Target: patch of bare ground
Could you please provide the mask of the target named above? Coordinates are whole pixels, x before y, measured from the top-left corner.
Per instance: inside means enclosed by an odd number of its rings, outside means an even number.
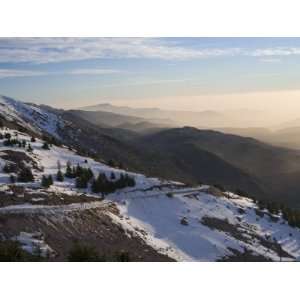
[[[268,237],[264,237],[259,235],[251,229],[251,226],[245,226],[248,224],[232,224],[226,219],[222,219],[211,217],[206,216],[201,219],[201,223],[211,229],[220,231],[225,233],[232,237],[245,243],[250,245],[254,245],[258,243],[267,249],[274,251],[279,257],[295,258],[285,251],[277,241]],[[236,259],[243,259],[248,258],[249,260],[256,261],[255,257],[257,257],[257,261],[261,261],[262,257],[261,255],[245,248],[243,253],[239,252],[237,255],[238,249],[233,252],[232,260],[234,256]],[[242,260],[240,261],[246,261]]]
[[[25,203],[29,203],[33,205],[41,205],[39,204],[47,205],[65,205],[73,203],[85,203],[92,202],[96,200],[103,201],[102,197],[93,197],[82,194],[83,195],[70,195],[62,193],[52,192],[45,189],[39,189],[35,190],[26,188],[20,185],[10,184],[12,185],[7,185],[8,189],[7,191],[0,191],[0,207],[11,205],[16,205]]]
[[[160,253],[148,245],[139,237],[134,234],[129,234],[119,225],[111,220],[110,213],[117,214],[119,213],[117,208],[114,204],[110,203],[101,207],[83,210],[58,212],[52,213],[54,214],[41,212],[37,213],[0,214],[0,235],[7,239],[17,235],[21,232],[41,232],[45,238],[45,242],[57,253],[56,257],[50,259],[56,261],[66,261],[69,253],[75,243],[95,248],[100,256],[113,257],[115,253],[125,252],[129,253],[130,261],[174,261],[170,258]]]
[[[24,152],[23,151],[7,150],[2,150],[1,153],[1,158],[9,162],[14,165],[16,169],[15,172],[16,172],[23,168],[24,164],[24,163],[29,164],[36,170],[41,171],[41,170],[36,161]]]

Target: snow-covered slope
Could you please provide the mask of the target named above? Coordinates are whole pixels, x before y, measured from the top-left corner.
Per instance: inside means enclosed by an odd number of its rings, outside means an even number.
[[[27,104],[13,99],[5,96],[0,96],[0,115],[9,121],[15,122],[20,125],[33,131],[46,132],[58,138],[58,129],[64,127],[64,122],[55,114],[32,104]]]
[[[51,193],[59,195],[85,195],[95,200],[88,203],[69,203],[57,205],[43,204],[43,198],[36,198],[36,203],[28,203],[21,198],[15,203],[8,199],[9,204],[1,203],[4,199],[0,199],[0,214],[4,215],[15,214],[19,212],[31,214],[37,212],[46,215],[50,211],[52,215],[60,212],[81,211],[95,209],[105,203],[114,203],[118,209],[119,213],[108,211],[107,215],[117,224],[123,227],[125,234],[131,236],[137,236],[159,252],[179,261],[211,261],[238,258],[242,260],[252,259],[287,260],[293,260],[300,255],[300,229],[290,227],[281,215],[272,215],[267,210],[261,211],[252,200],[231,193],[223,192],[205,185],[194,187],[189,187],[177,182],[166,181],[155,178],[149,178],[141,174],[131,173],[119,169],[115,169],[87,157],[83,157],[64,147],[52,146],[49,151],[42,148],[43,141],[38,139],[32,143],[30,135],[5,128],[1,128],[0,132],[4,135],[9,132],[12,136],[31,144],[32,152],[20,147],[4,146],[2,139],[0,143],[0,191],[3,195],[12,193],[11,187],[24,187],[28,193]],[[65,179],[62,183],[54,179],[54,184],[47,189],[41,189],[41,181],[42,175],[51,175],[55,178],[59,166],[64,173],[68,161],[72,164],[91,168],[96,177],[100,172],[104,173],[109,177],[113,171],[117,180],[123,172],[135,177],[136,186],[120,189],[113,193],[106,195],[104,202],[100,202],[102,196],[91,192],[90,186],[86,189],[76,189],[74,179]],[[11,151],[25,154],[31,159],[27,163],[35,166],[33,170],[35,182],[10,184],[10,174],[2,171],[7,159],[7,151]]]

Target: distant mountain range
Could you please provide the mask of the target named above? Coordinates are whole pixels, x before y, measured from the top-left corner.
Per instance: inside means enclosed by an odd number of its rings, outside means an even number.
[[[240,127],[251,127],[260,124],[264,124],[266,117],[262,111],[242,110],[215,111],[211,110],[201,111],[191,111],[169,110],[154,108],[134,108],[123,106],[116,106],[108,103],[84,107],[79,110],[92,111],[103,111],[130,116],[143,118],[152,122],[164,124],[174,127],[179,126],[192,126],[200,128],[233,127],[237,126]]]

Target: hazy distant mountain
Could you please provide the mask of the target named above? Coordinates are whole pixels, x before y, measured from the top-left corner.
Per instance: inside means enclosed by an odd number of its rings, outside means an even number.
[[[170,113],[166,111],[161,110],[157,108],[132,108],[124,106],[116,106],[107,103],[101,104],[92,106],[88,106],[79,108],[79,110],[88,111],[101,111],[114,113],[129,116],[143,118],[147,119],[151,119],[151,122],[172,125],[174,125],[174,121],[173,119],[168,117],[170,117]]]
[[[106,103],[102,104],[80,108],[81,110],[92,111],[102,111],[111,112],[124,115],[144,118],[152,122],[166,123],[174,127],[174,122],[178,126],[192,126],[202,128],[229,127],[251,127],[257,124],[264,124],[266,119],[266,114],[260,111],[254,111],[246,109],[222,111],[204,110],[206,111],[191,111],[167,110],[156,108],[134,108],[123,106],[117,106]]]
[[[144,121],[143,122],[133,123],[123,123],[117,127],[124,129],[125,129],[136,132],[146,134],[153,133],[172,127],[165,124],[161,124]]]
[[[133,108],[122,106],[116,106],[109,104],[101,104],[93,106],[84,107],[80,110],[95,111],[104,111],[116,113],[131,116],[138,116],[150,120],[151,122],[156,121],[154,122],[160,121],[160,123],[175,123],[179,125],[186,125],[210,127],[211,126],[222,126],[225,124],[230,123],[230,119],[223,114],[218,112],[212,111],[206,111],[196,112],[188,111],[166,110],[161,109],[157,108]]]
[[[259,128],[255,127],[251,128],[217,128],[216,130],[224,133],[228,133],[242,136],[247,137],[251,137],[261,141],[267,143],[277,146],[300,150],[300,126],[298,127],[291,127],[280,129],[275,130],[271,130],[266,128]]]
[[[70,110],[69,112],[96,125],[98,125],[104,127],[106,126],[113,127],[119,126],[124,123],[134,124],[139,123],[145,121],[143,120],[145,119],[132,116],[123,115],[115,113],[103,111],[92,111],[74,110]]]

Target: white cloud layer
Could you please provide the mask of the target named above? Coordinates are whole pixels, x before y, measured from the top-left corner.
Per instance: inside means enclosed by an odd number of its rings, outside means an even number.
[[[25,77],[38,76],[42,76],[48,74],[44,72],[33,71],[27,70],[5,69],[0,69],[0,79],[4,78],[15,77]]]
[[[76,70],[72,70],[65,73],[67,74],[76,75],[98,75],[115,74],[122,73],[122,71],[121,70],[113,69],[74,69]]]
[[[258,57],[270,57],[296,55],[300,55],[300,48],[292,47],[257,48],[258,49],[236,48],[193,48],[185,46],[180,46],[163,39],[147,38],[0,38],[0,63],[10,62],[15,63],[19,62],[42,63],[83,60],[87,59],[108,58],[152,58],[173,60],[180,59],[195,59],[219,56],[234,56],[238,55]]]
[[[77,69],[65,71],[57,72],[43,72],[30,70],[10,69],[0,69],[0,79],[6,78],[19,77],[31,77],[35,76],[56,75],[65,75],[63,74],[70,75],[102,75],[117,74],[122,72],[121,70],[113,69]]]

